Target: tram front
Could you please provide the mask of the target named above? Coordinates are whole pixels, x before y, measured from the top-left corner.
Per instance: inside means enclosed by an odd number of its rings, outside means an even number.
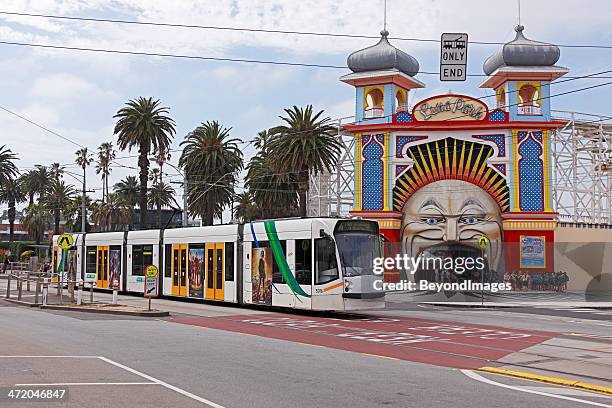
[[[336,243],[344,287],[343,298],[344,310],[376,309],[385,307],[385,294],[375,282],[382,280],[384,276],[374,274],[374,259],[381,257],[381,243],[378,223],[374,221],[358,220],[339,220],[336,224],[333,235]]]

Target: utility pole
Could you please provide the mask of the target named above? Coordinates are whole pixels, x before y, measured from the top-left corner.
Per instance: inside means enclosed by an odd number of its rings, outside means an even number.
[[[81,221],[81,230],[82,234],[81,239],[81,273],[84,274],[86,266],[86,249],[85,245],[86,223],[86,166],[83,166],[83,174],[82,197],[82,201],[81,208],[82,214]],[[75,280],[77,278],[75,275]],[[92,285],[93,288],[93,282]]]
[[[184,175],[183,192],[183,204],[182,221],[183,227],[187,227],[188,220],[187,209],[187,178],[186,171]]]

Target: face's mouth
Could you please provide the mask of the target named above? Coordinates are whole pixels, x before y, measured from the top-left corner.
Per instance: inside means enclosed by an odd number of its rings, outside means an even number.
[[[442,280],[463,280],[480,278],[483,271],[489,271],[488,259],[483,257],[482,251],[477,247],[456,242],[445,242],[438,244],[420,248],[418,255],[422,259],[415,273],[415,280],[439,281]],[[477,262],[480,258],[481,263]]]

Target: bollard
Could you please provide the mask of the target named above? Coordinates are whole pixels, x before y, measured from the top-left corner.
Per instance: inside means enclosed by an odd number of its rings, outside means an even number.
[[[43,281],[42,296],[42,304],[43,306],[47,306],[48,294],[48,289],[49,283],[48,285],[48,281],[45,277],[44,283]]]
[[[94,290],[93,292],[94,286],[94,281],[90,282],[90,303],[93,303],[94,301]]]
[[[10,294],[11,280],[11,273],[9,273],[7,279],[7,292],[6,297],[7,299],[10,298]]]
[[[113,290],[112,303],[113,305],[117,305],[118,297],[118,292],[119,284],[118,280],[115,279],[113,282]]]
[[[30,292],[30,273],[28,270],[27,274],[26,289],[26,291]]]
[[[81,279],[79,279],[77,283],[77,299],[76,301],[77,305],[81,305],[82,303],[83,282],[83,280]]]
[[[23,281],[24,280],[20,279],[17,282],[17,287],[18,295],[17,300],[21,301],[22,297],[22,293]]]
[[[38,276],[36,280],[35,295],[35,304],[38,305],[39,301],[39,295],[41,282],[40,284],[40,276]]]

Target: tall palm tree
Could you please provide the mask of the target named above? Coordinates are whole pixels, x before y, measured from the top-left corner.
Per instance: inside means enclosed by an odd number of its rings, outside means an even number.
[[[6,203],[8,207],[9,235],[9,247],[12,247],[14,239],[14,227],[16,216],[16,205],[22,202],[26,201],[26,196],[22,189],[18,179],[12,178],[7,178],[0,186],[0,202]]]
[[[87,151],[89,150],[85,147],[80,149],[75,152],[76,156],[75,163],[81,167],[83,173],[82,175],[83,179],[81,195],[86,194],[86,168],[92,163],[94,159],[92,154]],[[85,208],[80,212],[84,213],[80,230],[86,230],[87,209]]]
[[[131,229],[133,221],[134,208],[137,203],[137,198],[140,191],[140,187],[137,178],[134,176],[126,176],[126,178],[120,181],[114,185],[114,191],[118,197],[122,199],[130,209],[129,225]]]
[[[34,198],[37,192],[36,179],[36,170],[29,170],[21,174],[18,181],[20,185],[20,187],[23,192],[28,198],[28,205],[30,206],[34,204]]]
[[[67,185],[62,181],[54,181],[50,186],[45,197],[45,206],[52,211],[54,220],[54,233],[56,236],[60,232],[59,228],[61,217],[61,215],[65,210],[75,192],[73,187],[71,185]]]
[[[154,168],[150,170],[149,175],[149,180],[152,181],[153,184],[157,184],[160,181],[161,177],[161,172],[159,168]]]
[[[101,231],[114,231],[121,230],[121,226],[127,224],[131,211],[128,203],[117,193],[110,193],[107,197],[106,202],[97,202],[92,212],[92,219],[99,227]]]
[[[255,204],[259,211],[258,218],[274,218],[298,215],[297,175],[283,167],[269,152],[265,144],[261,151],[252,157],[248,165],[245,184]]]
[[[118,119],[113,132],[118,136],[118,145],[121,150],[130,150],[137,145],[139,153],[138,165],[140,169],[140,195],[139,199],[141,212],[141,229],[145,229],[147,225],[147,182],[149,163],[148,155],[152,151],[154,155],[161,151],[168,151],[173,136],[175,132],[175,121],[168,116],[169,108],[160,106],[160,101],[141,97],[136,100],[131,100],[113,116]]]
[[[341,145],[336,135],[337,129],[331,125],[331,119],[327,117],[321,119],[322,111],[314,114],[312,104],[302,108],[295,106],[291,109],[284,109],[288,117],[278,116],[285,123],[270,130],[271,136],[267,144],[271,156],[275,158],[281,166],[297,174],[298,180],[299,208],[301,217],[307,215],[307,195],[311,173],[316,174],[323,171],[331,171],[338,159],[341,149]]]
[[[0,183],[1,183],[7,180],[16,178],[19,173],[14,161],[18,159],[17,155],[12,152],[11,149],[7,148],[5,144],[0,147]]]
[[[162,180],[163,172],[163,165],[170,160],[171,156],[170,152],[166,149],[160,149],[154,157],[154,161],[156,162],[159,167],[159,182],[163,181]]]
[[[184,169],[187,182],[187,198],[190,213],[201,216],[204,225],[212,225],[215,216],[220,217],[224,208],[232,203],[237,174],[243,167],[242,152],[238,147],[239,139],[229,139],[231,128],[225,128],[216,121],[204,123],[189,133],[181,144],[184,148],[179,160],[179,166]]]
[[[64,172],[64,167],[59,163],[55,162],[54,164],[53,162],[49,170],[49,174],[51,179],[51,181],[59,181],[62,179]]]
[[[21,222],[27,230],[30,236],[35,240],[37,245],[39,245],[44,237],[46,232],[50,227],[49,218],[50,220],[50,213],[42,204],[32,204],[25,209],[25,215]]]
[[[163,182],[157,182],[150,187],[149,194],[149,204],[151,208],[157,208],[157,220],[158,228],[162,229],[161,228],[161,213],[163,207],[178,207],[178,204],[174,198],[175,194],[175,190],[168,184]]]
[[[250,191],[246,191],[236,195],[235,199],[236,205],[233,217],[237,220],[242,223],[250,222],[260,217],[260,208],[254,203],[254,199],[253,195]]]
[[[98,161],[96,167],[96,174],[101,174],[102,181],[103,185],[102,197],[102,201],[104,201],[109,192],[108,181],[111,170],[110,164],[114,160],[116,156],[116,152],[113,148],[112,142],[103,142],[98,148]]]
[[[52,178],[50,173],[47,167],[39,165],[35,165],[35,169],[33,170],[32,181],[32,186],[33,190],[38,197],[38,201],[40,202],[41,198],[44,198],[45,193],[50,185]]]
[[[65,228],[69,231],[80,231],[82,222],[82,195],[78,194],[70,199],[65,208],[64,216],[65,220]],[[86,232],[89,232],[91,228],[87,215],[90,214],[92,207],[92,202],[89,196],[85,196],[86,223],[85,228]]]

